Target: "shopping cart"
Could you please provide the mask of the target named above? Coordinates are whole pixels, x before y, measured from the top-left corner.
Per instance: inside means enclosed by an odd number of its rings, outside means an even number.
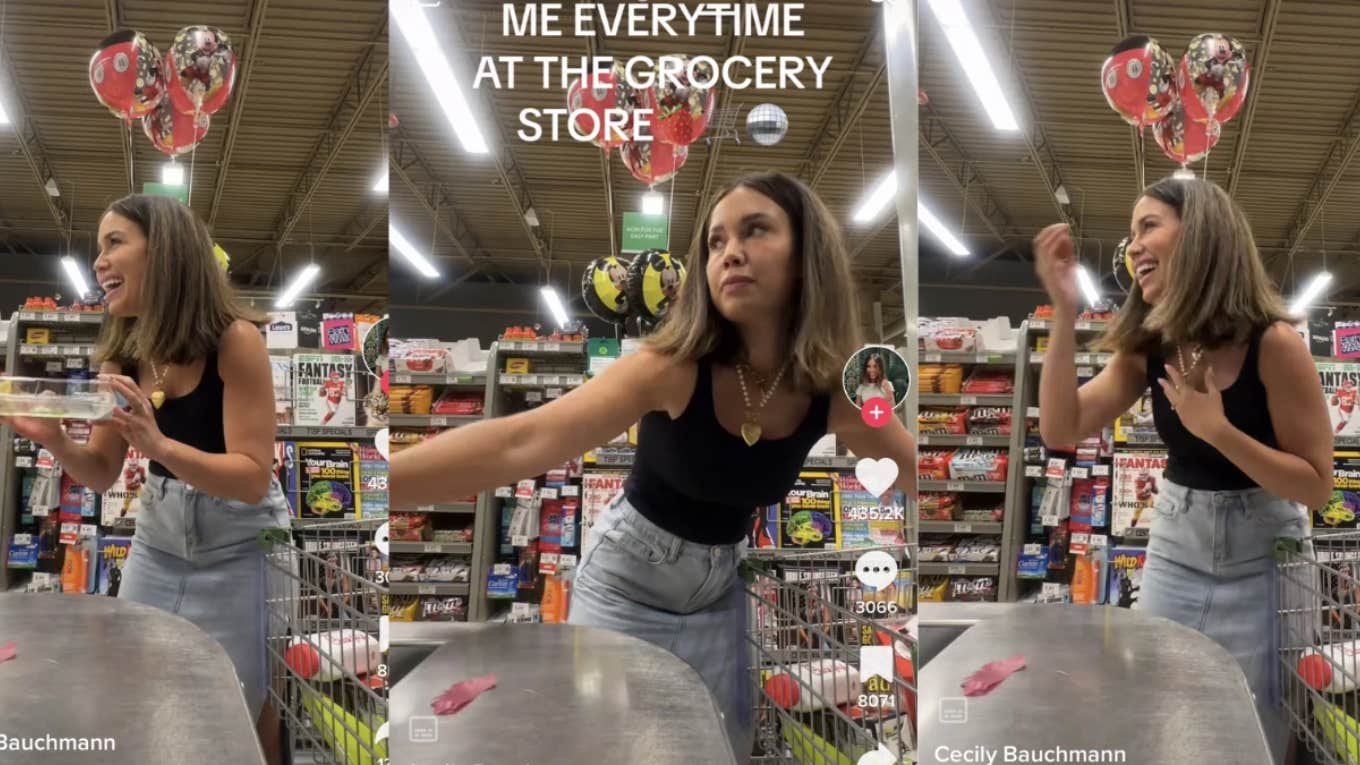
[[[748,637],[753,661],[756,749],[752,762],[764,765],[848,765],[915,762],[915,692],[916,640],[907,627],[915,608],[909,550],[896,546],[827,552],[753,551],[743,565],[751,604]],[[858,578],[866,574],[869,580],[892,574],[856,572],[856,562],[885,571],[889,559],[903,572],[884,587],[866,587]]]
[[[1293,729],[1317,761],[1326,765],[1360,765],[1360,641],[1360,539],[1360,530],[1324,533],[1307,540],[1279,539],[1275,545],[1279,578],[1279,652],[1284,703]]]
[[[367,521],[330,521],[267,532],[261,538],[266,547],[267,626],[270,696],[286,727],[286,743],[294,763],[323,763],[327,765],[382,765],[387,759],[386,726],[388,711],[385,656],[379,651],[385,591],[385,563],[373,542],[382,520]]]

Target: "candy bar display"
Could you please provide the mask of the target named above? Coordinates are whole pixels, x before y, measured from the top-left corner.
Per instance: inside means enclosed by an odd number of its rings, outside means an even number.
[[[920,520],[931,521],[951,521],[956,519],[960,509],[960,502],[958,494],[948,493],[924,492],[919,495],[918,510]]]
[[[945,576],[928,576],[922,578],[918,587],[918,602],[947,602],[950,586],[950,578]]]
[[[918,479],[923,480],[950,480],[950,465],[955,451],[951,449],[935,449],[922,449],[918,454]]]
[[[945,435],[965,435],[968,431],[969,411],[965,408],[925,408],[918,413],[918,425],[920,434]]]
[[[398,373],[433,374],[447,374],[451,368],[451,360],[448,352],[440,342],[435,340],[401,340],[393,338],[389,340],[390,353],[389,357],[393,370]]]
[[[977,407],[969,411],[967,421],[967,432],[976,435],[1010,435],[1012,411],[1011,407]]]
[[[427,385],[409,386],[396,385],[390,386],[388,410],[392,414],[415,415],[427,415],[431,413],[434,397],[433,388]]]
[[[952,559],[954,552],[954,544],[947,540],[943,541],[935,540],[928,542],[922,542],[919,547],[919,557],[921,562],[947,562]]]
[[[924,333],[921,337],[922,350],[929,352],[971,352],[977,350],[979,340],[977,331],[970,327],[940,327]]]
[[[996,577],[954,577],[950,585],[949,592],[949,600],[957,602],[995,602],[998,597],[999,588]]]
[[[470,568],[466,562],[455,558],[447,557],[433,558],[424,565],[422,581],[445,583],[467,583],[470,578]]]
[[[956,451],[949,460],[949,479],[969,481],[1005,481],[1009,457],[1005,451],[970,449]]]
[[[964,374],[962,365],[957,364],[921,364],[919,368],[918,381],[918,390],[924,394],[961,394]]]
[[[1010,373],[1004,373],[979,369],[974,371],[973,373],[962,386],[962,392],[967,394],[986,395],[1008,395],[1014,392],[1014,380]]]
[[[994,563],[1000,560],[1000,539],[996,537],[959,538],[954,547],[951,560],[959,562],[982,563]]]
[[[429,410],[431,414],[445,416],[479,416],[483,414],[484,408],[484,402],[482,394],[451,391],[446,391]]]

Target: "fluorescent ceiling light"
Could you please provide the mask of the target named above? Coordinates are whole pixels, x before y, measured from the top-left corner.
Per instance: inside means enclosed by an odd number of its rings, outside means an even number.
[[[421,253],[405,238],[403,234],[394,227],[389,224],[389,240],[392,246],[401,255],[420,273],[427,278],[434,279],[441,276],[427,257]]]
[[[540,221],[533,207],[529,207],[524,214],[524,221],[530,226],[536,228],[540,226]]]
[[[1095,307],[1100,301],[1100,294],[1090,274],[1084,265],[1078,265],[1077,272],[1079,285],[1087,299],[1088,305]]]
[[[1055,191],[1055,199],[1061,204],[1065,206],[1070,205],[1071,201],[1069,196],[1064,186],[1060,184]]]
[[[305,267],[286,288],[275,304],[275,308],[286,308],[291,306],[312,281],[316,279],[321,269],[317,264],[313,263]]]
[[[10,124],[10,119],[6,111],[5,111],[3,103],[0,103],[0,125],[6,125]]]
[[[445,44],[436,38],[432,25],[426,17],[421,3],[416,0],[394,0],[390,6],[393,19],[416,59],[436,99],[466,152],[485,155],[489,150],[486,140],[473,115],[473,111],[465,96],[462,85],[456,80],[445,54]]]
[[[966,74],[977,96],[997,130],[1016,131],[1019,127],[1013,112],[997,79],[994,69],[967,16],[960,0],[928,0],[931,10],[943,30],[961,68]]]
[[[76,292],[78,298],[84,298],[89,292],[89,288],[86,282],[79,266],[73,257],[64,255],[61,259],[61,264],[69,280]]]
[[[971,253],[964,244],[926,207],[918,201],[918,216],[921,226],[931,233],[953,254],[957,256],[966,256]]]
[[[660,193],[646,193],[642,199],[642,211],[644,215],[657,216],[664,214],[664,198]]]
[[[162,165],[161,176],[163,185],[174,186],[183,186],[185,181],[184,167],[176,162],[172,161]]]
[[[1183,166],[1176,170],[1172,175],[1173,178],[1183,180],[1193,180],[1196,178],[1195,173],[1186,167]]]
[[[1291,312],[1300,313],[1306,310],[1323,292],[1332,279],[1332,275],[1328,272],[1324,271],[1315,275],[1303,291],[1295,300],[1291,307]]]
[[[897,182],[895,170],[883,178],[878,184],[860,204],[853,217],[855,223],[867,223],[877,218],[892,201],[897,189]]]
[[[554,288],[546,286],[541,289],[542,296],[549,309],[560,328],[565,328],[569,322],[569,318],[565,310],[563,303]]]
[[[389,177],[388,173],[385,169],[379,177],[372,189],[375,192],[386,194],[389,190]]]

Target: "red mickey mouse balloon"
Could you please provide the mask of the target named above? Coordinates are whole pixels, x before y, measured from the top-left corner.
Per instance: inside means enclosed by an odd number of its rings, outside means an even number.
[[[157,150],[169,156],[176,156],[190,151],[207,135],[210,124],[209,114],[203,113],[196,115],[179,113],[167,99],[155,112],[143,118],[143,130]]]
[[[1153,135],[1158,145],[1166,156],[1179,164],[1184,165],[1198,160],[1206,156],[1217,143],[1221,134],[1221,127],[1216,121],[1200,122],[1189,119],[1186,114],[1181,101],[1177,100],[1172,112],[1163,120],[1153,126]]]
[[[640,95],[628,82],[621,64],[615,64],[613,71],[600,73],[597,78],[590,73],[572,83],[568,93],[568,108],[574,115],[576,129],[582,133],[594,134],[595,138],[590,142],[608,151],[626,143],[631,139],[633,110],[639,105]],[[627,114],[625,125],[606,128],[606,115],[609,110],[621,110]],[[579,113],[582,109],[594,114],[594,119]]]
[[[1110,106],[1128,122],[1140,128],[1159,122],[1169,113],[1176,98],[1176,63],[1153,38],[1139,35],[1126,38],[1115,46],[1102,66],[1101,75],[1102,90]]]
[[[103,39],[90,59],[88,77],[97,99],[120,119],[129,120],[143,117],[157,108],[165,96],[165,85],[160,54],[145,36],[135,30],[121,30]]]
[[[666,181],[675,176],[687,161],[687,147],[654,140],[649,142],[645,141],[635,141],[625,144],[620,151],[623,162],[633,177],[649,186]]]
[[[683,64],[684,69],[658,67],[653,86],[645,91],[645,107],[652,110],[652,132],[657,139],[685,148],[699,138],[707,128],[714,110],[715,94],[713,87],[700,87],[690,77],[691,70],[701,82],[713,82],[716,74],[711,64],[704,62],[690,63],[686,56],[668,57]]]
[[[176,110],[191,115],[197,112],[212,115],[225,106],[234,84],[237,62],[230,40],[220,29],[204,26],[189,26],[178,31],[166,56],[166,75],[168,94]]]
[[[1192,120],[1202,122],[1212,119],[1221,124],[1231,119],[1240,111],[1248,92],[1250,68],[1244,48],[1236,38],[1207,32],[1197,36],[1192,40],[1180,62],[1177,79],[1179,94],[1187,115]]]

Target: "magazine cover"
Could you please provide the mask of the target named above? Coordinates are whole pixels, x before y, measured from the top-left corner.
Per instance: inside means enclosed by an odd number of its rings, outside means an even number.
[[[295,349],[299,347],[298,319],[296,311],[283,311],[281,312],[269,312],[266,330],[266,341],[268,349]]]
[[[1108,588],[1105,602],[1118,607],[1131,608],[1138,600],[1138,596],[1141,586],[1142,572],[1146,563],[1146,548],[1140,547],[1117,546],[1111,548],[1108,581]]]
[[[130,551],[132,542],[132,537],[104,537],[99,540],[98,551],[98,575],[97,594],[117,597],[121,581],[121,573]]]
[[[364,518],[372,518],[386,516],[388,512],[388,483],[389,469],[388,464],[373,445],[359,445],[360,469],[360,501]]]
[[[359,484],[359,464],[355,444],[343,442],[297,442],[296,447],[297,487],[300,515],[305,518],[356,519],[360,517],[360,501],[357,491]]]
[[[1331,631],[1344,632],[1347,639],[1352,639],[1358,626],[1353,615],[1360,609],[1360,550],[1346,549],[1345,543],[1338,547],[1334,541],[1330,548],[1325,538],[1316,542],[1314,557],[1320,565],[1317,585],[1322,595],[1318,603],[1321,607],[1324,635]]]
[[[149,462],[136,448],[129,448],[122,470],[112,487],[103,495],[101,524],[105,526],[126,525],[134,520],[141,506],[139,495],[147,479]]]
[[[1155,517],[1154,507],[1167,461],[1167,453],[1154,451],[1116,453],[1113,458],[1112,499],[1113,514],[1110,533],[1115,537],[1134,536],[1145,536]]]
[[[294,391],[292,375],[293,369],[293,359],[287,356],[271,355],[270,357],[275,403],[276,423],[282,425],[291,425],[293,421],[293,405]]]
[[[783,623],[779,632],[780,648],[809,649],[814,650],[835,648],[845,643],[842,633],[846,622],[832,606],[847,608],[847,578],[853,581],[853,576],[835,567],[786,569],[783,578],[786,584],[779,592],[779,620]],[[798,621],[782,618],[788,614],[797,615]]]
[[[867,491],[855,476],[850,474],[836,475],[840,508],[840,548],[873,547],[905,544],[905,508],[899,513],[897,508],[884,508],[879,499]]]
[[[751,549],[764,549],[777,548],[779,542],[782,538],[780,531],[780,518],[782,505],[774,504],[757,508],[751,519],[751,526],[747,534],[747,546]]]
[[[335,427],[354,426],[356,421],[355,406],[355,357],[350,354],[308,354],[295,354],[293,361],[294,394],[293,401],[295,424],[305,426],[331,426]]]
[[[581,556],[582,560],[594,544],[593,529],[595,523],[603,513],[618,492],[622,491],[627,474],[620,472],[586,472],[582,478],[582,495],[580,507],[581,519]]]
[[[1116,419],[1115,426],[1115,442],[1135,442],[1151,440],[1156,441],[1159,437],[1154,424],[1151,395],[1150,391],[1145,391],[1128,411]]]
[[[1360,382],[1360,363],[1345,363],[1321,362],[1316,364],[1327,403],[1334,435],[1341,436],[1360,436],[1360,418],[1354,417],[1357,398],[1357,386]]]
[[[836,477],[829,473],[809,472],[800,475],[786,496],[781,516],[782,548],[817,549],[833,550],[839,548],[840,538],[839,509],[839,493]]]
[[[1354,529],[1360,526],[1360,451],[1350,450],[1339,450],[1334,453],[1333,470],[1333,494],[1327,505],[1314,511],[1312,524],[1315,530],[1322,531],[1338,529]]]

